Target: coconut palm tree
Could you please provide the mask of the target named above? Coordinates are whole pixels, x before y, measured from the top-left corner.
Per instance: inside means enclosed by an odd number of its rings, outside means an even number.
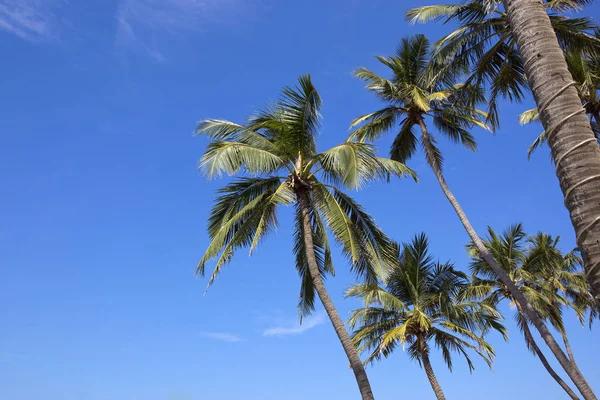
[[[578,317],[582,325],[585,325],[585,317],[588,313],[590,326],[593,320],[598,314],[600,304],[596,301],[591,293],[591,289],[582,269],[583,262],[579,250],[575,249],[567,254],[563,254],[558,247],[560,239],[541,232],[528,238],[529,246],[527,254],[529,267],[533,279],[528,284],[540,293],[546,296],[554,312],[550,313],[549,322],[561,333],[566,352],[572,364],[579,370],[570,344],[562,317],[562,308],[572,309]]]
[[[323,277],[334,272],[328,236],[328,230],[340,244],[351,265],[352,270],[368,282],[375,282],[380,268],[396,261],[393,243],[380,229],[362,207],[343,191],[342,187],[357,189],[371,181],[391,176],[414,176],[412,171],[399,162],[377,157],[373,146],[357,143],[343,143],[324,152],[317,152],[316,136],[319,128],[321,99],[309,76],[300,76],[298,86],[284,88],[281,98],[272,106],[252,117],[243,125],[221,120],[203,120],[196,131],[212,139],[199,164],[208,177],[239,174],[245,174],[222,188],[209,217],[208,229],[211,241],[197,268],[197,273],[204,276],[205,266],[210,260],[217,259],[209,284],[213,283],[218,274],[240,248],[249,247],[251,253],[265,236],[277,227],[277,211],[281,205],[295,205],[294,252],[301,283],[299,305],[300,315],[308,315],[315,307],[315,292],[321,301],[343,346],[357,381],[363,399],[373,399],[371,388],[361,360],[325,287]]]
[[[468,72],[465,84],[486,85],[489,89],[489,121],[494,126],[498,125],[498,100],[503,97],[513,101],[520,101],[529,88],[524,72],[524,66],[518,51],[509,22],[501,1],[495,0],[472,0],[459,4],[447,4],[418,7],[407,11],[406,18],[411,23],[425,23],[430,21],[457,22],[460,26],[436,42],[434,48],[435,56],[442,61],[452,59],[452,63],[444,63],[444,68],[436,68],[435,73],[448,69]],[[575,18],[564,16],[565,12],[580,10],[589,0],[544,0],[544,4],[549,14],[550,21],[562,48],[572,52],[588,51],[593,48],[600,51],[600,42],[592,33],[596,26],[590,18]]]
[[[600,56],[597,54],[578,51],[566,51],[565,57],[569,69],[576,83],[576,87],[586,113],[590,121],[591,127],[598,142],[600,139],[600,96],[598,92],[600,89]],[[535,121],[539,121],[539,114],[537,108],[533,108],[522,113],[519,119],[521,124],[527,124]],[[539,136],[528,149],[528,158],[530,158],[533,151],[546,141],[546,133],[542,132]],[[600,30],[596,32],[596,37],[600,39]]]
[[[470,86],[452,85],[450,80],[451,74],[446,73],[432,74],[432,71],[443,70],[436,59],[431,59],[428,40],[421,34],[408,39],[403,39],[394,57],[378,57],[379,61],[391,71],[391,79],[384,78],[365,68],[358,69],[356,76],[367,82],[367,89],[373,92],[389,106],[358,118],[353,122],[352,127],[362,125],[350,134],[350,138],[361,142],[376,140],[384,133],[399,124],[399,130],[390,149],[391,159],[404,163],[412,157],[420,144],[429,165],[433,171],[443,192],[453,207],[466,231],[479,253],[494,270],[510,291],[512,296],[520,305],[556,358],[578,387],[585,393],[586,400],[595,399],[593,393],[585,380],[572,365],[551,333],[524,296],[486,248],[474,229],[462,208],[448,186],[442,170],[443,158],[434,136],[428,129],[427,120],[431,122],[441,134],[471,150],[477,149],[473,136],[467,130],[473,126],[487,127],[482,121],[487,114],[473,108],[473,102],[482,100],[482,94],[476,87]],[[414,131],[415,127],[421,130],[419,138]]]
[[[578,267],[580,259],[576,251],[563,255],[558,247],[559,239],[543,233],[528,237],[525,233],[521,223],[512,226],[500,235],[488,227],[488,238],[484,243],[499,264],[532,305],[540,318],[553,325],[561,334],[571,363],[578,369],[567,336],[563,320],[563,308],[569,307],[576,311],[582,321],[586,310],[594,301],[589,290],[589,285]],[[500,302],[506,300],[517,309],[515,318],[529,349],[536,354],[547,371],[572,399],[579,399],[576,394],[551,366],[536,342],[529,328],[530,321],[520,304],[514,300],[510,292],[492,268],[478,254],[472,243],[470,248],[473,259],[471,270],[473,274],[471,286],[463,293],[470,298],[484,299],[495,306]]]
[[[456,270],[452,264],[435,261],[429,253],[429,243],[425,234],[419,234],[408,244],[404,244],[399,255],[399,263],[391,268],[384,278],[382,284],[372,283],[357,284],[348,290],[347,296],[362,299],[364,307],[353,311],[349,323],[354,332],[352,337],[359,350],[370,353],[364,363],[369,363],[390,355],[397,346],[406,347],[407,354],[424,368],[437,399],[445,399],[442,389],[431,366],[430,357],[433,344],[441,350],[444,361],[451,371],[453,366],[452,353],[457,353],[465,357],[470,370],[474,368],[469,352],[480,355],[490,367],[494,356],[494,348],[484,340],[483,334],[491,329],[498,330],[507,340],[505,328],[501,324],[502,315],[489,303],[463,298],[460,294],[470,283],[465,273]]]
[[[434,18],[444,18],[458,22],[462,26],[446,38],[446,42],[453,43],[447,56],[458,66],[466,63],[475,65],[474,74],[488,81],[492,97],[491,122],[497,123],[494,110],[494,95],[500,93],[509,98],[519,98],[522,86],[528,84],[540,113],[540,119],[548,136],[548,141],[556,168],[556,172],[575,231],[577,244],[582,251],[586,272],[596,297],[600,299],[600,243],[596,238],[600,237],[600,150],[589,121],[586,117],[573,80],[564,57],[563,49],[580,50],[598,52],[598,39],[587,33],[595,26],[585,19],[569,19],[555,15],[553,11],[577,9],[588,3],[588,0],[552,0],[548,1],[530,0],[475,0],[463,6],[443,6],[409,11],[408,18],[424,21]],[[596,398],[584,378],[571,368],[567,357],[557,344],[548,337],[543,327],[533,320],[534,324],[561,365],[590,400]]]

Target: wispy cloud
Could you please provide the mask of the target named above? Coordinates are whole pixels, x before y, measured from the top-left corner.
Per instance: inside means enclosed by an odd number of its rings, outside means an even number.
[[[21,38],[32,41],[38,41],[54,39],[58,34],[59,26],[59,22],[56,16],[56,11],[58,7],[63,6],[67,4],[67,0],[0,0],[0,29],[13,34]]]
[[[325,320],[324,315],[318,314],[304,319],[302,325],[297,321],[291,321],[285,324],[280,324],[276,326],[271,327],[263,331],[263,336],[273,336],[296,335],[302,334],[306,331],[315,327],[322,324]]]
[[[117,13],[117,25],[116,42],[117,46],[136,47],[141,48],[160,61],[164,61],[165,58],[161,52],[160,43],[163,35],[174,36],[205,29],[209,25],[221,24],[236,21],[247,14],[248,4],[253,4],[260,0],[120,0]]]
[[[244,340],[239,336],[235,334],[223,332],[200,332],[201,336],[205,337],[205,338],[219,341],[230,342],[240,342]]]

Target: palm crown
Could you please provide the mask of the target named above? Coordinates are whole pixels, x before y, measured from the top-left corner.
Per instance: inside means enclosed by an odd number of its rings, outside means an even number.
[[[384,278],[382,286],[368,283],[354,286],[348,290],[347,296],[361,298],[366,307],[354,310],[349,321],[351,327],[355,330],[353,339],[361,351],[370,351],[366,363],[388,356],[399,345],[408,345],[406,350],[410,357],[421,362],[430,352],[429,342],[433,341],[441,351],[448,368],[452,369],[452,353],[456,352],[464,356],[471,370],[474,366],[467,351],[472,351],[480,355],[490,366],[494,355],[493,348],[483,339],[483,334],[493,329],[505,334],[505,330],[500,322],[502,318],[495,308],[484,302],[467,300],[459,295],[469,283],[467,276],[454,268],[452,264],[436,262],[429,254],[429,244],[425,234],[415,237],[410,244],[404,244],[399,256],[399,263],[391,269],[388,275]]]
[[[402,40],[395,56],[376,58],[391,71],[391,79],[384,78],[365,68],[360,68],[355,75],[368,83],[366,87],[389,105],[385,108],[360,117],[353,121],[352,127],[363,124],[351,134],[349,138],[362,142],[375,140],[399,123],[400,128],[390,150],[390,158],[404,163],[413,156],[420,141],[429,164],[435,169],[441,169],[443,161],[442,155],[436,144],[436,139],[424,129],[424,118],[430,118],[439,132],[454,142],[459,143],[472,150],[476,149],[475,139],[467,130],[474,125],[487,128],[481,120],[486,114],[473,108],[467,97],[475,96],[482,100],[480,89],[471,86],[468,92],[459,84],[454,84],[443,76],[431,76],[431,64],[428,39],[421,34]],[[421,126],[422,134],[419,138],[414,132],[415,125]]]
[[[284,87],[282,96],[276,103],[252,117],[243,125],[221,120],[200,121],[197,132],[212,139],[199,165],[209,177],[223,174],[246,174],[223,187],[210,214],[208,229],[211,241],[197,268],[198,274],[204,275],[205,266],[210,260],[218,259],[208,285],[213,282],[221,270],[232,258],[236,250],[248,246],[251,253],[263,238],[277,227],[277,206],[296,204],[294,242],[297,269],[302,281],[299,305],[302,315],[314,309],[314,286],[309,273],[304,235],[311,235],[321,275],[334,273],[327,229],[339,243],[354,271],[369,281],[376,280],[378,271],[387,263],[394,261],[392,243],[360,205],[342,191],[341,187],[356,189],[375,179],[387,178],[391,175],[400,176],[414,175],[412,171],[399,162],[378,157],[371,145],[347,142],[324,152],[317,152],[316,136],[319,128],[321,99],[309,76],[300,77],[297,87]],[[299,196],[305,196],[309,204],[312,232],[304,232],[300,207],[297,201]]]
[[[523,64],[518,52],[511,27],[501,1],[497,0],[472,0],[462,4],[432,5],[409,10],[405,15],[410,22],[427,22],[431,20],[441,20],[445,23],[456,22],[461,26],[438,41],[435,46],[436,59],[445,67],[437,69],[436,73],[448,74],[448,70],[462,73],[466,70],[469,76],[465,83],[479,85],[486,84],[489,88],[489,121],[494,127],[498,125],[498,97],[514,100],[521,100],[528,87],[525,76]],[[595,26],[590,18],[568,18],[559,13],[576,10],[591,2],[587,0],[544,0],[550,21],[563,50],[575,50],[580,51],[586,49],[596,52],[600,49],[600,41],[591,34]]]
[[[576,250],[563,255],[558,246],[560,238],[541,233],[531,236],[526,235],[520,223],[512,226],[501,235],[488,228],[489,238],[485,243],[491,253],[527,298],[539,316],[546,319],[560,332],[565,332],[562,317],[563,306],[573,308],[582,321],[587,310],[593,315],[597,312],[594,306],[594,300],[590,293],[589,284],[581,270],[582,261]],[[473,253],[474,259],[471,265],[474,280],[468,293],[479,298],[485,298],[492,303],[496,303],[504,299],[513,300],[503,284],[485,261]],[[526,321],[523,314],[518,313],[514,316],[522,330]]]

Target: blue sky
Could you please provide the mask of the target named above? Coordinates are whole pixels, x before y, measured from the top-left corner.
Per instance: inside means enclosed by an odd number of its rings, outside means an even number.
[[[350,74],[358,66],[378,67],[372,56],[390,54],[401,37],[421,32],[436,40],[447,28],[436,25],[410,26],[403,21],[404,10],[429,1],[328,1],[280,2],[272,0],[0,0],[1,93],[0,98],[0,174],[2,206],[0,213],[0,398],[10,400],[58,400],[327,399],[359,399],[358,393],[342,349],[321,310],[299,327],[295,308],[299,284],[292,262],[289,210],[283,211],[280,231],[269,238],[251,259],[242,251],[204,297],[205,280],[194,278],[194,268],[208,243],[205,223],[215,191],[225,180],[206,181],[195,169],[207,141],[191,134],[197,119],[222,118],[239,121],[275,97],[283,85],[294,83],[298,75],[309,71],[324,100],[321,149],[344,141],[350,120],[380,105]],[[475,130],[480,148],[476,155],[442,140],[448,182],[480,233],[488,224],[499,230],[521,220],[530,233],[540,230],[561,236],[564,250],[574,247],[574,236],[546,148],[527,161],[526,149],[541,129],[537,126],[521,127],[515,122],[518,113],[532,104],[506,105],[502,106],[502,128],[495,136]],[[375,185],[356,195],[391,237],[403,242],[422,230],[428,233],[435,255],[466,269],[468,261],[464,248],[467,237],[420,156],[409,164],[421,175],[419,185],[407,180]],[[472,376],[459,358],[451,375],[436,354],[432,362],[448,398],[499,399],[533,397],[548,399],[566,398],[526,348],[506,307],[511,343],[490,337],[498,352],[492,372],[480,361]],[[368,370],[377,399],[434,398],[423,371],[400,351]],[[594,365],[600,345],[591,332],[568,316],[568,328],[579,365],[598,392],[600,388]],[[326,282],[343,318],[358,303],[343,300],[343,291],[354,282],[342,258],[336,255],[338,275]]]

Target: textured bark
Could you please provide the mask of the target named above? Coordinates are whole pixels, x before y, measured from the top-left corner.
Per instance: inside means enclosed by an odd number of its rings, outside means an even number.
[[[581,393],[585,400],[597,400],[597,399],[584,377],[573,366],[561,348],[543,322],[530,304],[505,271],[501,268],[493,257],[487,250],[484,244],[474,229],[462,208],[448,186],[440,168],[434,163],[430,163],[442,190],[454,209],[467,233],[475,246],[479,254],[498,276],[502,282],[508,289],[512,297],[523,309],[525,314],[536,328],[544,341],[567,374]],[[429,136],[424,120],[420,117],[419,124],[424,138],[428,138]]]
[[[517,302],[516,305],[519,313],[525,322],[523,325],[523,331],[525,339],[529,346],[534,352],[538,357],[541,362],[547,371],[552,377],[565,391],[571,398],[575,400],[579,400],[579,397],[572,390],[553,369],[550,365],[539,347],[535,341],[528,326],[526,317],[521,306]]]
[[[421,343],[420,342],[419,350],[421,357],[422,362],[427,376],[436,396],[437,400],[445,400],[445,396],[432,368],[429,358],[428,350],[423,342],[423,339],[418,339]]]
[[[584,109],[575,87],[571,86],[556,97],[562,88],[573,80],[543,4],[540,0],[504,0],[507,16],[522,59],[525,67],[525,72],[540,114],[540,119],[546,131],[550,133],[548,141],[555,162],[562,159],[556,171],[568,211],[577,236],[577,244],[582,250],[586,272],[596,296],[600,297],[600,148],[596,142],[588,119],[583,111],[573,114]]]
[[[370,384],[363,364],[342,320],[339,315],[326,289],[317,264],[314,251],[314,247],[312,235],[305,234],[304,239],[309,271],[317,293],[340,341],[349,361],[350,366],[353,371],[363,400],[374,400]],[[301,208],[304,232],[312,232],[309,208],[308,194],[304,189],[296,194]]]

